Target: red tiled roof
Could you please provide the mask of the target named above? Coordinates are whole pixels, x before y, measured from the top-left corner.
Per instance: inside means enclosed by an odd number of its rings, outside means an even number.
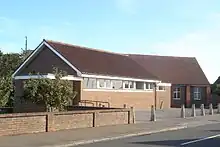
[[[92,74],[106,75],[115,76],[146,79],[157,80],[158,78],[147,71],[141,66],[136,62],[127,56],[119,54],[113,53],[108,52],[95,49],[92,49],[84,47],[72,45],[54,41],[46,40],[47,43],[57,51],[79,70],[83,73]]]
[[[205,75],[195,57],[179,57],[165,56],[145,55],[131,55],[133,54],[129,55],[129,56],[147,70],[156,76],[161,80],[165,82],[169,82],[173,84],[192,84],[205,85],[209,85],[209,82]]]

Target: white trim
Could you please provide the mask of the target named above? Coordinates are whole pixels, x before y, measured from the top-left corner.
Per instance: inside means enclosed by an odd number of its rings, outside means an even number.
[[[153,92],[153,90],[137,90],[131,89],[127,90],[129,89],[123,89],[125,90],[121,89],[117,90],[113,89],[83,89],[83,91],[89,91],[100,92],[98,91],[103,92],[144,92],[148,93],[149,92]]]
[[[127,78],[123,77],[111,76],[95,75],[85,74],[81,74],[82,77],[93,78],[108,79],[116,80],[131,81],[138,81],[145,82],[158,83],[162,81],[154,80],[140,79],[136,78],[138,79],[134,78]]]
[[[161,86],[171,86],[173,84],[169,83],[159,83],[156,85]]]
[[[31,75],[19,76],[15,76],[14,78],[15,80],[19,80],[34,79],[43,79],[41,78],[55,79],[55,76],[52,74],[48,74],[46,75]],[[73,75],[69,75],[64,77],[63,77],[60,79],[67,80],[80,81],[84,80],[82,78],[71,76]]]
[[[74,70],[76,71],[78,76],[81,76],[81,72],[75,67],[66,59],[59,53],[53,48],[44,40],[35,50],[35,51],[31,53],[31,54],[19,67],[12,75],[13,79],[17,73],[26,65],[28,61],[32,58],[38,53],[39,53],[40,50],[43,49],[43,45],[47,46],[48,48],[60,58],[68,65]]]

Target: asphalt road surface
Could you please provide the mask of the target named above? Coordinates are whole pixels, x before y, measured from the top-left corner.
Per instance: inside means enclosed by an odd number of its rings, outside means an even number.
[[[84,145],[80,145],[77,147],[210,147],[220,147],[220,124],[213,124],[211,125],[207,125],[193,128],[189,128],[181,130],[154,134],[148,135],[139,136],[122,139],[101,142],[90,144]]]

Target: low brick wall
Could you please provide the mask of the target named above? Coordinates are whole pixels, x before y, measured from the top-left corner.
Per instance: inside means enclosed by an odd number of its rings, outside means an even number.
[[[127,124],[134,123],[134,113],[132,108],[130,109],[117,109],[101,110],[79,111],[60,112],[44,113],[28,113],[6,114],[1,114],[0,117],[0,136],[9,135],[14,135],[32,133],[46,132],[62,130],[67,129],[94,127],[110,125],[123,124]]]

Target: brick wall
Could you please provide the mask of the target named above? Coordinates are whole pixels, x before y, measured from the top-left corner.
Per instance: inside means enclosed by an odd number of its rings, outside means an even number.
[[[161,109],[166,108],[170,108],[171,106],[171,86],[166,86],[165,89],[165,91],[157,91],[157,108],[163,108]]]
[[[103,110],[81,111],[58,112],[50,113],[26,113],[8,114],[4,114],[0,115],[0,136],[9,135],[13,135],[30,133],[34,133],[54,131],[69,129],[79,128],[94,127],[110,125],[121,124],[129,124],[134,122],[133,113],[133,109],[116,109],[112,110],[111,109],[107,110]]]
[[[82,91],[82,96],[81,100],[86,100],[101,101],[105,101],[110,103],[110,107],[121,108],[123,108],[123,106],[125,103],[127,107],[133,107],[136,109],[150,109],[152,104],[153,105],[154,105],[155,97],[155,93],[154,91],[142,92],[126,92],[108,91],[92,91],[84,89]],[[171,95],[171,90],[170,86],[167,86],[165,91],[157,91],[157,107],[159,108],[162,101],[163,101],[163,108],[170,108]]]

